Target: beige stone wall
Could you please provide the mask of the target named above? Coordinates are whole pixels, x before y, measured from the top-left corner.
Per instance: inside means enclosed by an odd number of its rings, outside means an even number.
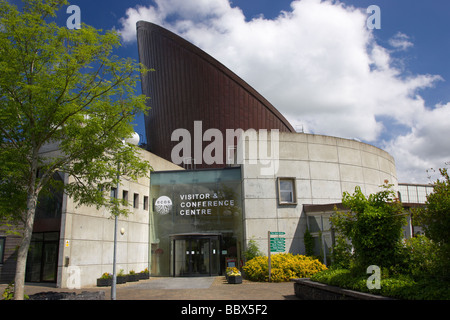
[[[259,159],[251,165],[248,160],[244,160],[242,170],[243,175],[244,225],[246,232],[246,242],[253,237],[258,243],[260,248],[267,254],[267,231],[281,231],[286,232],[286,248],[288,252],[297,253],[304,253],[303,236],[306,226],[306,222],[303,211],[303,204],[325,204],[341,202],[343,191],[353,192],[356,186],[360,186],[363,193],[368,194],[379,191],[385,179],[397,186],[396,172],[394,159],[387,152],[375,147],[358,141],[326,136],[300,133],[279,133],[279,162],[274,166],[259,160],[271,158],[266,156],[250,154],[246,146],[245,159]],[[295,178],[297,205],[279,205],[277,179],[280,177]],[[268,139],[267,155],[271,155],[270,139]],[[261,174],[263,168],[270,168],[270,173]]]
[[[63,209],[59,259],[58,268],[58,286],[64,288],[76,285],[83,287],[95,286],[97,278],[106,272],[112,273],[113,267],[114,221],[109,211],[104,208],[82,206],[78,207],[71,198],[66,196],[64,200]],[[141,177],[137,182],[132,182],[123,177],[119,189],[118,196],[122,198],[123,190],[127,190],[131,214],[127,217],[120,216],[118,220],[117,253],[117,272],[122,269],[127,273],[131,270],[139,272],[148,267],[149,244],[149,207],[144,208],[144,200],[146,196],[150,202],[150,179]],[[171,170],[178,170],[183,169],[178,166],[144,150],[140,150],[142,157],[149,161],[154,171]],[[138,194],[139,202],[137,208],[132,207],[134,194]],[[66,264],[66,257],[69,257],[69,265]],[[81,276],[77,279],[76,272]],[[122,228],[124,233],[119,232]]]

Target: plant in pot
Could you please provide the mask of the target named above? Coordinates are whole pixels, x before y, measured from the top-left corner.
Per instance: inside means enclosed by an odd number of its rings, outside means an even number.
[[[149,279],[149,271],[147,267],[146,269],[140,272],[139,275],[139,276],[141,280],[148,279]]]
[[[227,268],[226,272],[227,280],[229,284],[238,284],[242,283],[242,277],[241,272],[235,267],[231,267],[233,268]]]
[[[121,268],[118,274],[117,273],[116,283],[118,284],[122,284],[127,282],[127,277],[128,279],[127,275],[124,274],[124,270],[122,269]]]
[[[130,270],[128,276],[128,280],[126,281],[130,282],[134,282],[139,281],[139,274],[136,274],[134,270]]]
[[[112,282],[112,274],[108,273],[103,273],[101,277],[97,279],[97,285],[98,287],[102,287],[111,286]]]

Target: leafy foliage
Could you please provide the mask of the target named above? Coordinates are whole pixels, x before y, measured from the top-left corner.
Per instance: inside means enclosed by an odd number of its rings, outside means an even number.
[[[444,180],[437,183],[433,194],[428,195],[426,209],[415,210],[414,216],[415,220],[423,225],[426,231],[426,236],[418,235],[403,242],[398,241],[396,228],[400,227],[400,209],[392,193],[388,198],[385,190],[377,196],[365,198],[357,188],[354,195],[345,197],[351,212],[339,213],[333,217],[333,223],[340,234],[333,252],[337,257],[330,269],[311,276],[311,280],[363,292],[368,292],[401,299],[430,300],[450,300],[450,294],[447,245],[449,229],[444,227],[448,221],[448,202],[449,178],[446,170],[441,170]],[[363,263],[367,263],[366,267],[372,264],[381,265],[381,289],[368,289],[367,282],[368,276],[363,269]],[[395,228],[386,228],[376,219],[370,219],[374,212],[382,208],[385,213],[378,216],[385,217],[386,222],[392,221],[396,224]],[[351,256],[347,243],[342,236],[347,236],[351,239],[356,253]],[[363,243],[357,236],[361,233],[354,228],[361,228],[367,232],[367,240]],[[385,232],[378,235],[382,239],[377,242],[375,234],[377,230]],[[391,239],[392,244],[386,243],[386,239]],[[355,223],[359,217],[363,223]],[[385,202],[384,206],[377,201]],[[367,254],[367,250],[371,250],[371,254]],[[383,244],[387,247],[379,247]],[[369,218],[365,217],[366,212]],[[378,242],[378,246],[373,245]]]
[[[415,279],[409,275],[402,274],[393,276],[386,272],[382,272],[380,284],[380,289],[368,289],[367,282],[368,275],[360,274],[348,269],[332,268],[311,276],[311,280],[347,289],[375,294],[398,299],[419,300],[450,300],[450,286],[434,279]]]
[[[441,270],[435,270],[435,271],[448,278],[450,273],[450,178],[446,167],[439,170],[443,179],[436,181],[432,193],[427,196],[426,207],[415,211],[414,219],[424,228],[426,236],[436,244],[434,248],[437,256],[435,260],[437,268]]]
[[[250,239],[248,242],[248,244],[247,248],[244,252],[244,256],[246,259],[248,261],[258,256],[262,256],[262,254],[255,240],[254,239]]]
[[[304,234],[304,240],[305,252],[307,256],[314,256],[314,239],[309,230],[307,229]]]
[[[337,232],[350,240],[354,250],[353,258],[356,266],[363,268],[370,265],[389,266],[393,265],[398,262],[398,253],[401,247],[402,227],[406,221],[403,212],[403,207],[396,197],[394,192],[389,188],[393,187],[386,182],[383,186],[384,190],[370,195],[366,197],[357,186],[352,196],[348,192],[344,192],[342,204],[350,211],[338,212],[330,218],[333,226]]]
[[[135,115],[146,110],[145,97],[136,95],[136,84],[141,70],[146,69],[129,59],[120,59],[112,54],[114,49],[120,46],[120,36],[114,31],[102,32],[86,25],[78,30],[70,30],[65,27],[59,27],[52,19],[60,7],[68,3],[63,0],[24,0],[22,12],[5,0],[0,0],[0,106],[1,110],[0,125],[0,168],[2,184],[0,191],[0,212],[7,217],[13,217],[13,213],[22,212],[27,206],[26,201],[32,188],[37,193],[52,184],[52,175],[57,171],[63,171],[74,177],[65,190],[81,204],[112,205],[99,190],[107,190],[116,185],[118,173],[134,178],[148,171],[149,167],[136,154],[136,147],[121,143],[123,139],[129,138],[134,131],[131,123]],[[52,146],[57,147],[60,153],[43,153]],[[12,200],[14,207],[8,212],[7,202]]]
[[[139,156],[138,147],[122,142],[132,136],[134,115],[147,111],[145,96],[136,94],[136,84],[141,74],[149,70],[129,59],[120,59],[112,53],[120,44],[120,37],[116,31],[102,31],[83,24],[81,29],[73,30],[58,26],[53,20],[60,8],[69,3],[65,0],[24,0],[21,9],[5,0],[0,0],[0,214],[0,219],[10,223],[23,222],[22,242],[18,248],[15,287],[15,298],[22,299],[22,295],[27,253],[31,238],[38,197],[41,192],[53,188],[61,188],[80,205],[106,206],[116,215],[128,212],[115,198],[111,200],[103,194],[119,183],[119,174],[133,180],[148,174],[151,166]],[[68,178],[64,183],[53,179],[56,172],[64,172]]]

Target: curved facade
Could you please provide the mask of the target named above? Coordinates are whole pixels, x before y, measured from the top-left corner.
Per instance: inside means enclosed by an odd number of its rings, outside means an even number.
[[[242,167],[242,176],[244,223],[246,234],[245,243],[253,238],[263,250],[267,247],[267,230],[286,232],[286,252],[304,254],[304,232],[308,228],[316,240],[323,236],[323,241],[331,246],[332,240],[328,218],[334,211],[334,205],[341,205],[343,192],[354,193],[356,185],[360,187],[362,192],[367,195],[381,191],[381,187],[386,179],[397,187],[398,183],[394,158],[388,153],[376,147],[358,141],[329,136],[298,133],[279,133],[279,155],[273,160],[278,162],[271,173],[267,172],[263,177],[260,170],[268,166],[267,162],[257,161],[252,164],[246,159]],[[284,180],[292,183],[293,198],[284,201],[280,182]],[[323,244],[319,240],[316,246],[317,251]]]
[[[149,102],[151,109],[145,119],[148,150],[170,161],[172,149],[179,143],[171,141],[171,135],[177,129],[187,129],[194,138],[194,121],[201,121],[203,132],[211,128],[218,129],[223,133],[228,129],[277,129],[281,132],[295,132],[293,128],[280,112],[262,96],[235,74],[209,55],[184,39],[163,28],[151,23],[140,21],[137,25],[137,32],[140,61],[146,66],[156,70],[142,77],[142,89],[144,94],[150,97]],[[206,166],[196,162],[197,168]],[[226,149],[223,156],[226,157]]]

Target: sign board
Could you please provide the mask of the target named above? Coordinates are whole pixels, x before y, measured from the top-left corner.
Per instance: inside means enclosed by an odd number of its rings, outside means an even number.
[[[284,252],[285,250],[285,242],[286,238],[277,237],[275,238],[269,237],[270,252],[278,253],[280,252]],[[270,232],[270,235],[283,235],[286,233],[284,232]]]
[[[285,242],[286,238],[282,237],[270,237],[273,236],[278,236],[285,235],[285,232],[272,232],[268,231],[268,271],[269,283],[271,280],[271,253],[278,253],[285,252]]]

